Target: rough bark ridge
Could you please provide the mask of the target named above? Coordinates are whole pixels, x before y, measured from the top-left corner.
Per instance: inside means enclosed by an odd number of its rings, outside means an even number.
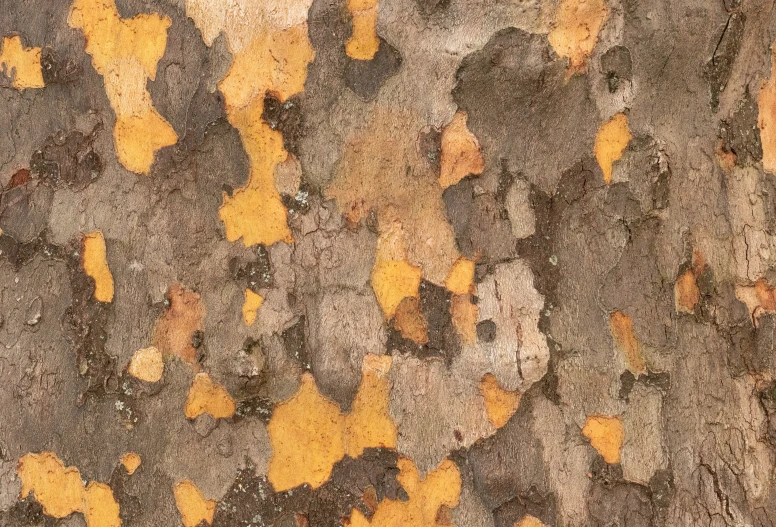
[[[0,413],[0,526],[381,527],[770,526],[776,525],[776,64],[776,17],[772,3],[761,0],[10,0],[0,4]]]

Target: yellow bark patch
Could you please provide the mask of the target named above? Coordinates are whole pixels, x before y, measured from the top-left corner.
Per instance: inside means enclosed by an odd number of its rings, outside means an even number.
[[[369,354],[363,359],[361,384],[353,401],[351,411],[345,418],[345,428],[344,433],[345,453],[349,456],[355,458],[362,454],[365,448],[376,447],[396,448],[398,436],[397,428],[390,415],[388,407],[390,386],[386,375],[391,366],[392,358],[386,355],[381,356]]]
[[[380,226],[381,232],[377,242],[376,259],[371,276],[372,288],[387,320],[393,318],[402,300],[409,297],[418,298],[422,272],[420,268],[409,263],[403,240],[404,233],[400,222],[394,221],[389,226]]]
[[[4,37],[0,51],[0,71],[12,80],[12,86],[20,91],[29,88],[43,88],[44,84],[40,60],[41,56],[41,47],[24,48],[20,36]]]
[[[510,391],[503,389],[495,376],[489,373],[483,376],[480,382],[479,387],[480,392],[484,398],[487,415],[490,422],[497,428],[504,426],[514,414],[519,406],[521,395],[518,391]]]
[[[628,369],[636,376],[647,373],[647,370],[633,328],[633,323],[631,317],[619,311],[610,314],[610,331],[616,347],[624,356]]]
[[[548,526],[537,518],[527,513],[521,520],[514,524],[514,527],[546,527]]]
[[[599,33],[607,18],[609,11],[605,0],[562,0],[556,11],[553,27],[548,36],[548,40],[555,51],[559,56],[569,59],[569,74],[586,71],[587,61],[597,42]]]
[[[475,269],[475,262],[462,256],[456,261],[451,269],[445,282],[445,286],[449,291],[455,295],[462,295],[470,293],[474,283]]]
[[[450,310],[452,322],[464,344],[472,344],[477,340],[476,327],[479,317],[479,309],[477,305],[472,302],[472,295],[467,293],[463,295],[454,295],[451,297]]]
[[[621,418],[598,415],[592,415],[587,418],[586,423],[582,430],[583,435],[589,439],[591,444],[608,464],[620,463],[621,449],[624,438],[624,429]]]
[[[758,125],[760,132],[763,154],[763,167],[767,172],[776,173],[776,74],[776,48],[773,48],[771,66],[771,76],[767,81],[763,82],[758,95]]]
[[[85,487],[78,469],[74,467],[65,467],[64,463],[52,452],[43,452],[39,454],[30,453],[23,456],[19,461],[17,471],[22,483],[20,499],[25,498],[32,492],[46,515],[61,519],[75,512],[83,513],[87,527],[120,527],[119,505],[115,500],[111,488],[105,484],[94,482]]]
[[[439,183],[443,190],[459,182],[466,176],[481,174],[484,169],[484,161],[481,154],[480,145],[476,137],[469,130],[467,126],[467,116],[465,112],[457,111],[450,123],[443,128],[441,139],[441,154]]]
[[[266,475],[276,491],[284,491],[308,482],[315,489],[328,480],[334,464],[346,455],[356,457],[369,447],[382,447],[395,448],[397,443],[397,430],[388,412],[389,383],[386,375],[391,363],[391,357],[367,355],[362,366],[362,380],[349,414],[343,415],[338,405],[319,393],[312,374],[304,373],[299,391],[288,400],[276,406],[267,427],[273,452]]]
[[[378,51],[380,41],[377,35],[376,27],[378,12],[378,0],[348,0],[347,6],[352,18],[352,34],[346,44],[346,53],[350,58],[358,60],[371,60]]]
[[[203,372],[194,376],[185,405],[185,414],[188,419],[193,419],[203,414],[207,413],[216,419],[221,418],[228,418],[233,416],[236,410],[236,403],[227,390],[221,385],[213,381],[208,374]]]
[[[394,328],[400,332],[403,338],[413,340],[416,344],[423,345],[428,343],[428,330],[427,323],[420,309],[419,303],[419,299],[415,297],[405,297],[400,303],[395,312],[393,319]]]
[[[86,274],[94,280],[95,284],[94,298],[101,302],[111,302],[114,295],[114,281],[107,262],[106,244],[103,235],[100,231],[95,231],[84,235],[82,245],[82,266]]]
[[[131,475],[138,469],[141,464],[141,457],[137,454],[133,452],[126,452],[122,457],[121,462],[124,467],[129,475]]]
[[[242,309],[244,323],[248,326],[252,325],[256,318],[258,309],[263,305],[264,298],[246,287],[244,295],[244,303]]]
[[[84,492],[84,508],[83,512],[86,523],[88,527],[120,527],[122,523],[120,516],[120,508],[113,495],[111,488],[107,484],[94,482],[89,483]]]
[[[235,37],[227,35],[234,58],[229,71],[218,87],[225,97],[228,120],[239,132],[250,163],[249,181],[230,196],[224,194],[219,216],[224,223],[227,239],[234,242],[241,238],[245,245],[264,244],[268,246],[280,241],[289,243],[294,240],[287,224],[287,213],[274,182],[275,167],[287,160],[288,154],[283,145],[282,133],[271,128],[262,118],[265,94],[270,93],[282,101],[303,91],[308,65],[314,57],[314,51],[309,41],[306,21],[287,27],[273,25],[267,20],[261,20],[262,27],[255,28],[251,41],[237,46]],[[271,11],[278,11],[276,3]]]
[[[202,320],[204,316],[204,309],[201,303],[199,294],[186,289],[181,284],[174,284],[168,289],[166,297],[169,305],[156,324],[152,338],[152,345],[158,349],[166,357],[175,356],[193,365],[196,361],[197,350],[192,343],[192,337],[195,332],[202,330]]]
[[[618,113],[600,127],[596,136],[594,151],[598,163],[602,170],[605,183],[610,185],[612,176],[613,163],[621,158],[622,154],[632,138],[626,115],[622,113]]]
[[[63,518],[74,512],[81,512],[83,508],[84,489],[79,470],[74,467],[65,467],[64,463],[52,452],[43,452],[39,454],[30,453],[23,456],[19,461],[17,471],[22,483],[20,499],[25,498],[30,492],[34,493],[36,501],[42,506],[44,514],[57,518]]]
[[[675,297],[675,306],[677,313],[693,313],[696,305],[700,298],[700,291],[697,284],[696,277],[692,269],[688,269],[678,277],[675,283],[674,289]]]
[[[146,382],[154,383],[159,381],[163,375],[164,365],[162,353],[155,347],[151,347],[139,349],[134,353],[127,370],[130,375]]]
[[[298,391],[292,398],[276,406],[267,427],[273,451],[267,474],[269,480],[276,491],[283,491],[307,482],[315,489],[329,479],[333,465],[345,455],[344,436],[345,421],[337,404],[324,397],[318,390],[312,375],[305,373]]]
[[[176,505],[181,515],[182,522],[185,527],[197,527],[203,520],[208,524],[212,524],[216,502],[205,498],[197,487],[190,480],[185,480],[175,484],[173,489]]]
[[[140,14],[130,19],[121,18],[113,0],[74,0],[69,15],[68,22],[70,26],[81,30],[86,38],[86,51],[92,58],[93,67],[103,77],[107,96],[117,118],[113,135],[117,156],[122,165],[132,172],[147,174],[150,170],[156,151],[177,141],[177,135],[170,125],[155,109],[146,86],[146,81],[155,79],[157,64],[163,55],[167,40],[167,31],[171,24],[169,17],[153,14]]]
[[[405,490],[409,499],[405,501],[395,501],[386,499],[381,502],[371,520],[367,520],[359,510],[353,508],[350,527],[368,527],[372,526],[387,527],[435,527],[443,524],[438,522],[440,507],[454,508],[458,505],[462,484],[460,474],[455,464],[446,458],[435,470],[428,473],[425,479],[421,479],[417,469],[412,461],[406,458],[400,458],[398,464],[400,471],[397,479]]]

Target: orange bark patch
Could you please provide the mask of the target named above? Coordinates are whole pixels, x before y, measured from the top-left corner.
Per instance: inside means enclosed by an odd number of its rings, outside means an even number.
[[[233,416],[236,410],[236,403],[227,390],[221,385],[213,381],[207,373],[198,373],[194,378],[191,386],[189,392],[185,406],[185,414],[188,419],[193,419],[205,413],[209,414],[216,419],[221,418],[228,418]]]
[[[41,53],[41,47],[25,48],[22,44],[20,36],[4,37],[0,51],[0,71],[12,80],[12,86],[21,91],[27,88],[44,88],[44,83],[40,61]]]
[[[624,355],[628,369],[636,376],[647,372],[633,328],[632,319],[627,315],[619,311],[610,314],[610,331],[616,347]]]
[[[265,298],[249,289],[245,289],[244,298],[244,303],[242,309],[244,323],[248,326],[252,325],[256,318],[258,309],[260,308]]]
[[[688,269],[676,280],[674,288],[675,298],[675,308],[678,313],[693,313],[696,305],[700,298],[700,291],[697,285],[695,274],[693,273],[692,269]]]
[[[462,340],[463,344],[472,344],[477,340],[476,327],[479,317],[479,309],[477,305],[472,302],[472,295],[467,293],[463,295],[453,295],[451,298],[450,310],[453,324]]]
[[[205,498],[197,487],[191,481],[185,480],[175,484],[173,489],[176,505],[181,515],[182,524],[186,527],[196,527],[203,521],[208,524],[212,524],[216,503],[214,500],[209,500]]]
[[[419,299],[414,297],[405,297],[400,303],[395,312],[393,320],[394,328],[400,332],[403,338],[413,340],[416,344],[423,345],[428,343],[428,328],[425,318],[420,310]]]
[[[141,459],[139,455],[133,452],[127,452],[122,457],[121,462],[124,467],[129,475],[131,475],[138,469],[141,464]]]
[[[130,19],[121,18],[113,0],[74,0],[69,15],[68,22],[71,27],[81,29],[86,39],[86,51],[92,58],[93,67],[103,77],[107,96],[116,116],[116,124],[114,130],[114,142],[118,158],[122,165],[132,172],[147,174],[150,170],[156,151],[177,141],[177,135],[170,125],[155,109],[146,86],[147,79],[155,80],[157,64],[163,55],[167,40],[167,31],[171,24],[170,18],[151,14],[140,14]]]
[[[621,158],[623,152],[632,138],[628,125],[627,116],[622,113],[618,113],[600,127],[595,139],[594,150],[595,156],[602,170],[605,183],[607,184],[611,183],[613,163]]]
[[[294,396],[276,407],[267,427],[273,450],[267,475],[275,490],[283,491],[308,482],[315,489],[329,479],[334,464],[346,455],[357,457],[368,447],[382,447],[395,448],[397,443],[397,430],[388,412],[388,399],[389,385],[386,375],[391,363],[390,357],[368,355],[364,360],[361,385],[354,399],[351,412],[346,415],[342,414],[338,405],[320,394],[311,373],[303,374],[301,387]]]
[[[587,418],[586,423],[582,430],[583,435],[589,439],[591,444],[608,464],[620,463],[621,450],[624,438],[624,429],[620,417],[611,417],[599,415],[592,415]]]
[[[164,365],[162,353],[154,346],[146,348],[140,349],[134,353],[127,370],[130,375],[146,382],[154,383],[159,381],[163,375]]]
[[[197,351],[192,342],[192,337],[196,331],[202,331],[202,321],[204,314],[204,309],[200,301],[200,295],[186,289],[179,284],[174,284],[169,288],[167,293],[168,307],[155,326],[152,340],[153,346],[162,352],[164,356],[173,356],[178,357],[191,364],[195,364]]]
[[[771,77],[762,84],[758,96],[758,125],[760,132],[763,154],[763,167],[767,172],[776,173],[776,74],[776,49],[772,51],[771,73]]]
[[[348,0],[347,6],[352,18],[352,34],[346,44],[346,54],[351,58],[358,60],[371,60],[378,51],[380,41],[377,35],[376,28],[378,12],[378,0]]]
[[[381,227],[382,232],[377,242],[376,261],[371,276],[372,287],[386,319],[392,319],[403,299],[410,297],[419,298],[419,289],[422,274],[421,269],[406,261],[407,255],[404,245],[402,225],[398,222],[393,222],[389,227]]]
[[[519,406],[521,395],[518,391],[510,391],[503,389],[495,376],[489,373],[483,376],[480,382],[479,387],[480,392],[484,398],[487,415],[490,422],[497,428],[504,426],[516,411]]]
[[[58,518],[63,518],[75,512],[83,513],[87,527],[119,527],[121,524],[119,504],[115,501],[112,491],[108,485],[94,482],[85,487],[78,469],[74,467],[65,467],[64,463],[52,452],[43,452],[39,454],[29,453],[19,459],[17,472],[22,482],[21,499],[25,498],[32,492],[46,515]]]
[[[400,471],[397,479],[408,494],[408,500],[402,501],[382,500],[371,520],[367,520],[359,510],[353,508],[350,527],[367,527],[371,526],[390,527],[434,527],[445,524],[439,521],[446,515],[440,514],[441,507],[453,508],[458,505],[462,484],[460,474],[455,464],[446,458],[435,470],[428,473],[425,478],[421,479],[417,469],[412,461],[406,458],[400,458],[398,464]]]
[[[467,126],[467,116],[465,112],[457,111],[450,123],[443,128],[441,139],[441,167],[439,181],[441,188],[445,189],[459,182],[466,176],[481,174],[484,169],[484,161],[481,154],[480,145],[476,137],[469,130]]]
[[[755,325],[757,327],[760,315],[764,313],[776,313],[776,288],[771,287],[766,278],[760,278],[755,282],[754,286],[736,286],[736,297],[741,301],[746,304]]]
[[[556,11],[553,28],[548,35],[548,39],[553,48],[558,55],[569,59],[569,74],[586,71],[588,59],[597,43],[599,33],[608,16],[609,10],[604,0],[562,0]]]
[[[94,280],[95,284],[94,298],[101,302],[111,302],[114,294],[114,283],[113,278],[107,263],[107,257],[105,239],[100,231],[96,231],[84,235],[82,245],[82,266],[86,274]]]

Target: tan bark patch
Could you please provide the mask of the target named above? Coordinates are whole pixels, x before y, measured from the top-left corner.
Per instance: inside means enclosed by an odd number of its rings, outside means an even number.
[[[763,82],[758,95],[758,105],[759,113],[758,124],[762,144],[763,156],[762,160],[764,169],[772,173],[776,173],[776,75],[772,74],[776,71],[776,49],[773,49],[771,60],[771,76],[767,81]]]
[[[477,304],[472,303],[472,295],[468,293],[463,295],[454,295],[451,297],[450,310],[453,324],[462,340],[463,344],[472,344],[477,341],[476,328],[479,316],[479,309]]]
[[[613,163],[621,158],[623,152],[632,138],[628,125],[627,116],[622,113],[618,113],[600,127],[595,139],[594,150],[595,156],[602,170],[605,183],[607,184],[611,183]]]
[[[21,36],[4,37],[0,51],[0,71],[12,80],[12,86],[21,91],[27,88],[44,88],[44,83],[40,61],[41,53],[41,47],[26,48],[22,45]]]
[[[107,96],[116,116],[116,124],[114,130],[114,143],[119,161],[130,171],[145,174],[149,172],[157,150],[176,143],[177,135],[167,121],[155,110],[149,93],[146,88],[146,81],[155,79],[157,63],[163,56],[167,40],[167,31],[171,24],[170,18],[151,14],[140,14],[130,19],[121,18],[113,0],[74,0],[68,19],[69,26],[82,30],[86,39],[86,52],[91,55],[94,68],[103,77]]]
[[[156,348],[152,346],[151,347],[140,349],[134,353],[127,370],[130,375],[146,382],[154,383],[159,381],[163,375],[164,367],[164,363],[162,353]]]
[[[106,245],[103,235],[100,231],[96,231],[84,235],[82,245],[83,252],[82,257],[82,265],[85,273],[94,280],[95,284],[94,298],[101,302],[112,302],[114,293],[114,283],[113,278],[107,263]]]
[[[480,145],[475,135],[468,130],[467,123],[467,116],[465,112],[457,111],[450,123],[443,127],[441,141],[441,167],[439,181],[441,188],[445,189],[459,182],[468,175],[480,175],[484,169],[484,161],[481,154]]]

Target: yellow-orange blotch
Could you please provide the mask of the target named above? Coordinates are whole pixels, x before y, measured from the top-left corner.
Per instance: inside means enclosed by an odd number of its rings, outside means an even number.
[[[74,467],[65,467],[64,463],[52,452],[43,452],[39,454],[31,453],[22,456],[18,463],[17,471],[22,483],[20,499],[27,497],[29,493],[33,491],[36,501],[41,504],[44,514],[57,518],[63,518],[74,512],[81,512],[83,508],[84,489],[79,470]]]
[[[207,373],[198,373],[193,379],[185,405],[185,414],[188,419],[194,419],[199,416],[206,413],[216,419],[221,418],[229,418],[233,416],[236,410],[236,403],[227,390],[221,385],[213,381]]]
[[[467,293],[463,295],[452,295],[450,303],[450,311],[453,325],[461,338],[464,344],[471,344],[475,342],[477,338],[476,333],[476,327],[479,317],[479,309],[477,305],[472,302],[472,295]]]
[[[95,284],[94,298],[101,302],[112,302],[114,294],[114,283],[112,275],[107,262],[106,244],[103,235],[100,231],[95,231],[84,235],[82,247],[83,251],[82,258],[82,265],[85,273],[94,280]]]
[[[398,462],[400,473],[396,478],[408,494],[408,501],[395,501],[387,499],[381,501],[371,520],[367,520],[361,512],[356,509],[352,511],[350,527],[435,527],[442,524],[438,522],[440,507],[454,508],[458,505],[462,483],[460,474],[455,464],[447,458],[434,470],[428,473],[422,480],[412,460],[401,457]]]
[[[138,469],[141,464],[141,457],[137,454],[133,452],[126,452],[122,457],[121,462],[124,467],[129,475],[132,475]]]
[[[151,347],[139,349],[134,353],[127,370],[129,374],[136,378],[146,382],[154,383],[159,381],[163,375],[164,365],[162,353],[155,347]]]
[[[116,122],[113,135],[117,157],[123,166],[136,173],[148,174],[156,151],[177,141],[177,135],[171,126],[155,109],[146,86],[147,79],[155,80],[157,64],[165,52],[167,40],[167,31],[171,24],[169,17],[142,13],[130,19],[121,18],[113,0],[74,0],[70,10],[68,21],[70,27],[81,29],[86,39],[86,51],[92,58],[92,65],[103,78],[107,97],[116,115]]]
[[[364,360],[362,371],[362,381],[349,414],[343,415],[338,405],[325,397],[319,392],[312,375],[308,373],[303,375],[300,388],[295,395],[275,408],[267,428],[273,452],[266,475],[276,491],[283,491],[305,483],[317,488],[329,479],[334,464],[346,455],[356,457],[369,447],[382,447],[395,448],[397,443],[397,430],[388,412],[389,383],[386,375],[391,363],[391,357],[368,355]]]
[[[616,347],[624,356],[628,369],[636,376],[647,373],[647,370],[641,354],[640,348],[633,329],[633,323],[631,317],[619,311],[610,314],[610,331]]]
[[[693,313],[696,305],[700,298],[700,291],[697,284],[696,277],[692,269],[688,269],[677,278],[674,286],[675,300],[675,308],[678,313]]]
[[[599,33],[607,18],[609,11],[605,0],[562,0],[556,11],[553,27],[548,36],[548,40],[555,51],[559,56],[569,59],[569,74],[586,71],[587,59],[591,54],[597,42]]]
[[[390,260],[388,261],[378,261],[373,269],[371,277],[372,286],[386,319],[392,318],[402,300],[408,297],[418,297],[422,273],[421,269],[403,260]]]
[[[462,295],[470,293],[474,282],[475,270],[475,262],[461,256],[453,265],[445,282],[445,286],[449,291],[455,295]]]
[[[358,60],[371,60],[378,51],[380,41],[377,35],[376,28],[378,12],[378,0],[348,0],[347,6],[352,18],[352,34],[346,44],[346,53],[350,58]]]
[[[758,124],[762,144],[763,156],[763,168],[767,171],[776,174],[776,73],[776,48],[772,50],[771,65],[771,76],[767,81],[763,82],[758,95],[758,107],[759,111]]]
[[[88,527],[120,527],[122,523],[120,516],[120,507],[113,495],[111,488],[106,484],[93,481],[89,483],[84,492],[84,508],[83,512],[86,523]]]
[[[41,47],[24,48],[19,35],[3,38],[2,45],[0,49],[0,71],[12,80],[12,86],[20,91],[28,88],[43,88],[44,84],[40,60],[41,56]]]
[[[527,513],[521,520],[515,523],[514,527],[549,527],[537,518]]]
[[[244,295],[244,301],[242,309],[242,312],[244,323],[248,326],[252,325],[256,318],[258,309],[263,305],[264,298],[246,287]]]
[[[441,153],[439,182],[441,187],[445,189],[460,182],[465,176],[481,174],[484,169],[484,161],[482,157],[480,145],[475,135],[468,130],[467,123],[467,116],[465,112],[457,111],[450,123],[443,128],[441,139]]]
[[[405,297],[400,303],[395,312],[393,319],[393,327],[400,332],[403,338],[411,340],[417,344],[422,345],[428,343],[428,330],[427,323],[420,309],[419,299],[415,297]]]
[[[600,127],[596,136],[594,151],[596,159],[603,172],[604,180],[606,184],[610,184],[612,179],[613,163],[621,158],[624,151],[632,138],[626,115],[622,113],[618,113]]]
[[[607,463],[614,464],[620,462],[621,450],[624,438],[624,428],[620,418],[598,415],[592,415],[587,418],[586,423],[582,430],[583,435],[589,439],[591,444],[603,458]]]
[[[212,524],[216,502],[205,498],[197,487],[190,480],[185,480],[175,484],[173,489],[176,505],[181,515],[182,522],[185,527],[197,527],[203,520],[208,524]]]
[[[117,527],[121,526],[120,508],[113,495],[111,488],[104,483],[90,482],[85,488],[78,469],[74,467],[65,467],[64,463],[52,452],[43,452],[39,454],[30,453],[23,456],[19,461],[17,471],[22,483],[20,499],[26,498],[31,491],[46,515],[58,518],[63,518],[75,512],[83,513],[87,527]]]
[[[519,407],[521,396],[518,391],[510,391],[503,389],[495,376],[489,373],[483,376],[479,385],[479,389],[485,401],[485,406],[488,418],[492,425],[499,428],[506,424]]]

